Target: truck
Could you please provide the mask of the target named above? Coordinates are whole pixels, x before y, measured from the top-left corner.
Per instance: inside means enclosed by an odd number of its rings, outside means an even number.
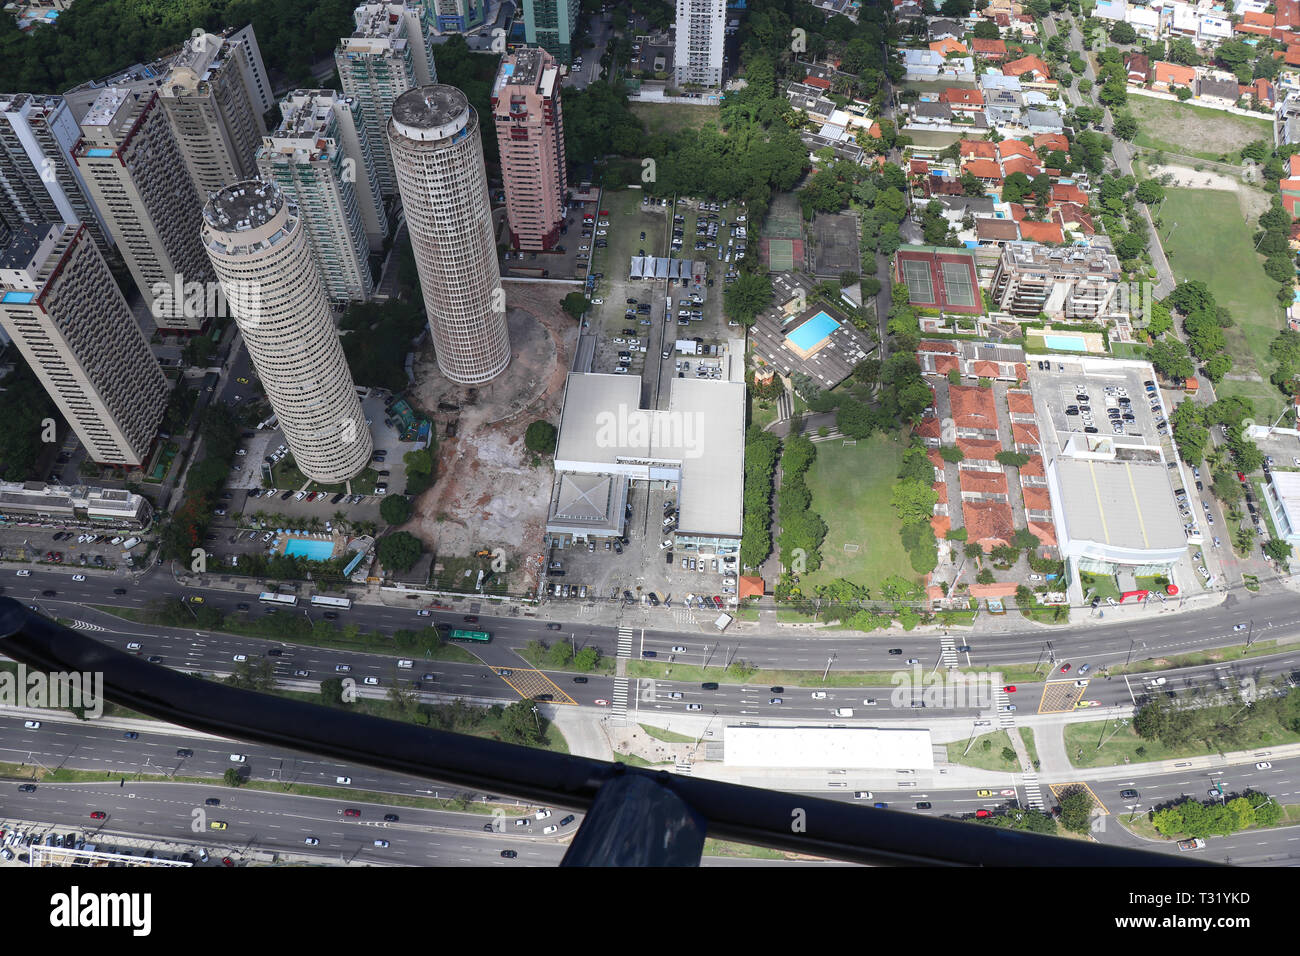
[[[715,620],[714,625],[719,631],[724,631],[733,619],[731,615],[723,613]]]

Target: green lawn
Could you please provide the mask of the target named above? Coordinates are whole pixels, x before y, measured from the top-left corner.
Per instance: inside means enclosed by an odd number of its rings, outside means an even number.
[[[1218,396],[1241,395],[1252,399],[1258,416],[1272,419],[1282,410],[1282,395],[1266,381],[1274,366],[1268,358],[1268,346],[1284,324],[1283,313],[1275,297],[1278,286],[1262,272],[1263,257],[1253,252],[1253,224],[1244,220],[1237,197],[1231,191],[1170,188],[1160,213],[1163,223],[1161,239],[1177,281],[1200,279],[1206,283],[1218,303],[1230,309],[1236,325],[1226,330],[1227,350],[1236,360],[1231,374],[1258,372],[1265,380],[1260,382],[1226,379],[1215,388]]]
[[[950,742],[945,745],[949,763],[996,771],[1015,772],[1021,770],[1018,761],[1005,760],[1002,753],[1004,748],[1011,747],[1011,740],[1005,730],[999,730],[976,737],[966,753],[968,743],[967,739]],[[987,751],[983,744],[987,741],[990,745]]]
[[[1094,576],[1085,572],[1080,575],[1085,591],[1095,590],[1095,596],[1103,601],[1108,597],[1112,597],[1118,600],[1121,594],[1115,576]]]
[[[850,447],[834,441],[817,443],[817,457],[807,475],[807,483],[812,493],[812,506],[824,519],[830,529],[821,549],[822,565],[816,572],[802,576],[806,588],[828,583],[840,576],[871,588],[895,573],[915,580],[907,553],[899,539],[899,523],[890,502],[890,492],[897,479],[905,446],[890,435],[877,434]],[[857,551],[845,551],[844,544],[857,545]]]
[[[1167,747],[1157,740],[1144,740],[1133,731],[1131,722],[1119,729],[1114,720],[1069,724],[1064,727],[1064,740],[1068,758],[1075,767],[1115,766],[1124,764],[1126,756],[1131,764],[1213,754],[1218,752],[1199,740],[1180,747]],[[1300,736],[1273,722],[1260,720],[1251,740],[1240,744],[1224,744],[1224,750],[1249,750],[1294,743]],[[1142,754],[1136,753],[1139,747],[1144,748]]]
[[[1217,161],[1225,154],[1235,163],[1241,148],[1257,138],[1272,142],[1271,122],[1265,118],[1256,119],[1238,116],[1206,107],[1135,95],[1129,97],[1127,108],[1139,122],[1139,131],[1134,141],[1137,146],[1180,153],[1187,156]],[[1214,235],[1207,231],[1201,235]]]
[[[712,106],[690,106],[667,103],[638,103],[629,104],[631,111],[641,121],[650,135],[672,134],[684,129],[699,128],[710,122],[719,123],[720,108]]]

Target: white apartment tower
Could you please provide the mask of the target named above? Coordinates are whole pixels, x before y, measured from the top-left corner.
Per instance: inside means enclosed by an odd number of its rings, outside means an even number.
[[[136,467],[145,463],[168,401],[169,386],[136,320],[85,224],[42,223],[21,225],[0,257],[0,322],[96,463]]]
[[[99,96],[81,122],[82,137],[73,154],[95,204],[99,209],[145,301],[155,301],[157,288],[172,289],[176,283],[209,282],[214,274],[201,246],[197,229],[202,206],[156,93],[133,93],[125,89],[108,88]],[[185,315],[184,308],[154,308],[154,317],[160,329],[199,331],[207,316]]]
[[[81,134],[75,119],[63,96],[19,93],[0,95],[0,219],[12,229],[23,223],[83,222],[102,252],[107,250],[111,243],[104,223],[92,200],[88,197],[85,184],[71,155]]]
[[[722,80],[726,15],[726,0],[677,0],[675,47],[675,81],[678,86],[694,85],[715,89],[721,86]]]
[[[374,160],[382,192],[385,197],[396,196],[397,188],[386,138],[386,129],[394,100],[408,89],[436,83],[437,78],[431,43],[432,31],[426,26],[429,16],[428,9],[419,3],[365,3],[354,10],[356,28],[352,35],[341,39],[335,58],[343,92],[359,100],[364,125],[370,142],[375,145]]]
[[[359,147],[356,99],[328,90],[298,90],[281,101],[282,122],[275,132],[265,137],[257,158],[259,179],[276,184],[289,202],[300,210],[312,252],[332,303],[367,300],[375,289],[368,259],[373,242],[382,246],[383,232],[367,234],[366,221],[386,222],[377,187],[377,179],[368,150],[350,154],[342,127],[347,126],[354,148]]]
[[[509,365],[510,351],[505,306],[491,218],[478,115],[460,90],[447,85],[430,85],[407,91],[394,102],[388,131],[390,148],[439,367],[448,379],[467,386],[490,381]]]
[[[334,325],[319,269],[313,260],[302,214],[273,183],[252,180],[229,185],[208,201],[203,211],[202,242],[222,285],[222,289],[299,469],[311,480],[328,484],[346,482],[365,469],[373,452],[373,441]]]
[[[221,36],[203,32],[187,41],[175,59],[158,93],[199,197],[204,200],[227,184],[255,176],[256,153],[266,132],[263,116],[269,106],[264,92],[270,89],[251,26],[236,35]]]

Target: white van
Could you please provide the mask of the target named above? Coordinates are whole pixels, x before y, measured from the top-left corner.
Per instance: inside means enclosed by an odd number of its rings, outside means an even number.
[[[409,669],[413,668],[413,660],[407,659],[402,659],[397,662],[397,667],[404,669]]]
[[[131,537],[122,543],[122,549],[129,551],[140,543],[140,539],[137,537]]]
[[[834,712],[834,716],[839,717],[853,717],[854,713],[852,708],[837,708]]]

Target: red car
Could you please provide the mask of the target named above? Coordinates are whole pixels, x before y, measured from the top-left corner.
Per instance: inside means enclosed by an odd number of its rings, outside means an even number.
[[[221,862],[223,866],[228,867],[234,867],[235,865],[234,861],[229,857],[224,857]]]
[[[607,216],[610,214],[608,210],[600,210],[599,213],[602,217]]]
[[[1241,483],[1246,483],[1246,476],[1242,472],[1238,471],[1236,474],[1238,478]]]
[[[986,818],[991,816],[991,812],[985,809],[978,809],[975,814],[977,818]]]
[[[101,820],[106,818],[106,813],[102,811],[95,811],[90,814],[90,819]]]
[[[1015,693],[1017,689],[1015,685],[1008,685],[1003,688],[1004,693]]]
[[[721,596],[715,595],[711,597],[716,609],[723,609],[723,602]]]
[[[357,809],[352,808],[348,808],[344,810],[344,815],[348,817],[359,817],[361,812]]]
[[[1071,664],[1067,663],[1062,665],[1059,672],[1063,674],[1069,672],[1072,666]]]

